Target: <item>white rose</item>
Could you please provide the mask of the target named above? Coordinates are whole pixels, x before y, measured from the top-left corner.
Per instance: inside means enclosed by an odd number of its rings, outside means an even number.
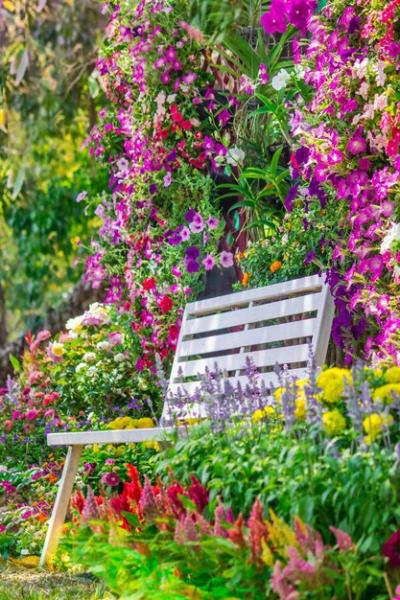
[[[118,363],[122,362],[126,360],[125,355],[121,353],[119,353],[114,356],[114,361]]]
[[[84,318],[84,315],[81,315],[74,318],[72,318],[67,321],[65,326],[68,331],[73,331],[71,332],[78,333],[82,328],[82,322]]]
[[[105,341],[100,341],[102,342],[97,343],[96,347],[100,350],[108,351],[111,349],[111,345],[109,342]]]
[[[96,354],[93,352],[87,352],[89,353],[85,353],[83,357],[83,361],[90,363],[92,363],[96,361]]]

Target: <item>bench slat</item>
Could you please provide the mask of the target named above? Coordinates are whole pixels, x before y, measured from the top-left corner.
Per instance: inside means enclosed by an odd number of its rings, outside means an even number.
[[[47,435],[47,442],[49,446],[56,446],[60,445],[69,446],[80,445],[103,444],[132,443],[137,443],[146,441],[161,440],[166,438],[167,434],[178,430],[173,427],[166,428],[160,427],[155,428],[120,430],[90,431],[58,433],[51,433]]]
[[[313,312],[320,309],[321,303],[321,299],[319,294],[308,295],[248,308],[243,308],[235,310],[232,306],[232,311],[205,316],[188,320],[185,325],[185,336],[214,331],[231,327],[267,321],[273,319],[287,317],[303,313]]]

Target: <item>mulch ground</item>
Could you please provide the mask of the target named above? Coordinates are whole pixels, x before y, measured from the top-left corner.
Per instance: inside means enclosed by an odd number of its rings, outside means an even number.
[[[94,581],[88,576],[83,574],[73,575],[65,573],[51,573],[35,569],[20,568],[5,562],[0,562],[0,600],[111,600],[113,597],[105,591],[99,583]]]

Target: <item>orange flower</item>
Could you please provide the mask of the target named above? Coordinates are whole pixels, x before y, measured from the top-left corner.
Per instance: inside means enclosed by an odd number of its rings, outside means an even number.
[[[243,287],[247,287],[248,284],[251,276],[251,274],[247,272],[243,275],[241,282]]]
[[[36,520],[42,523],[48,520],[48,517],[44,514],[42,513],[40,513],[36,515]]]
[[[282,265],[281,261],[277,260],[270,265],[270,270],[273,274],[274,273],[279,270],[282,266]]]

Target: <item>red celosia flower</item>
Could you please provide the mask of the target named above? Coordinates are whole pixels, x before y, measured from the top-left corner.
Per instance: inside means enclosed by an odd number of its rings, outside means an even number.
[[[145,475],[145,481],[144,485],[140,499],[139,504],[141,511],[144,517],[149,520],[153,520],[159,513],[155,496],[149,478]]]
[[[394,568],[400,567],[400,528],[395,533],[391,535],[389,539],[384,543],[382,547],[382,551],[383,555],[387,558],[390,566]]]
[[[234,523],[232,528],[228,530],[228,536],[231,541],[241,547],[245,547],[245,539],[243,530],[244,520],[241,513],[238,518]]]
[[[71,501],[71,506],[81,514],[85,504],[85,499],[83,494],[81,490],[79,490],[72,496]]]
[[[183,487],[178,483],[174,483],[167,488],[167,496],[171,504],[171,507],[176,517],[180,517],[185,513],[185,509],[184,509],[182,504],[178,497],[180,495],[187,496],[187,495]]]
[[[209,493],[195,476],[191,475],[191,479],[192,483],[188,491],[190,499],[195,503],[198,510],[201,513],[207,505],[209,500]]]
[[[268,530],[264,520],[263,507],[258,497],[253,505],[250,516],[248,520],[248,525],[250,537],[250,542],[252,557],[254,561],[258,560],[262,552],[262,540],[267,538],[268,534]]]

